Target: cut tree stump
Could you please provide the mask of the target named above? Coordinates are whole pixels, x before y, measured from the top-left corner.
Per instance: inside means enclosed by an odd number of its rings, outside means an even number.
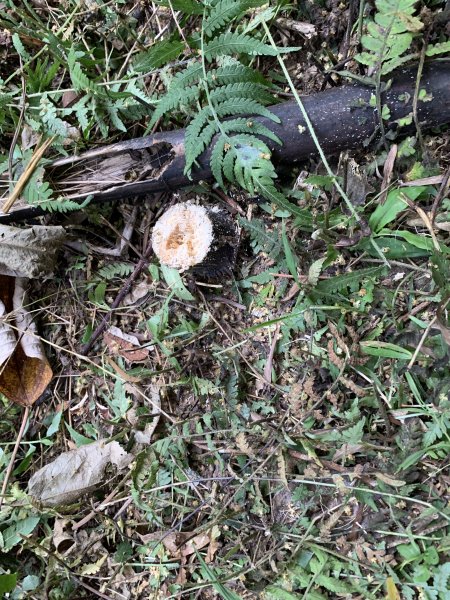
[[[239,231],[236,224],[229,214],[218,207],[204,207],[187,202],[173,205],[155,223],[152,233],[152,243],[153,249],[160,262],[181,272],[190,269],[194,274],[214,279],[231,271],[235,261],[239,242]]]
[[[194,169],[190,179],[185,174],[184,138],[185,130],[181,129],[129,140],[91,150],[79,155],[59,159],[47,166],[45,177],[57,194],[82,202],[90,194],[94,201],[108,201],[163,191],[175,190],[212,177],[209,163],[211,147],[200,157],[198,167]],[[375,88],[359,84],[334,88],[301,98],[323,150],[328,155],[359,146],[377,136],[379,122],[376,110],[370,103]],[[295,100],[269,107],[271,111],[281,119],[280,124],[263,117],[250,117],[254,120],[262,122],[283,141],[281,146],[265,139],[273,152],[272,159],[276,162],[298,163],[316,154],[317,150]],[[450,60],[437,60],[424,66],[419,88],[426,91],[426,98],[417,102],[417,120],[424,130],[450,123]],[[417,66],[394,73],[391,87],[382,94],[382,105],[389,109],[390,117],[385,123],[386,130],[398,129],[398,120],[412,115],[417,73]],[[0,222],[15,221],[39,214],[37,210],[26,206],[15,206],[9,215],[0,214]],[[400,129],[402,136],[414,130],[414,125]]]

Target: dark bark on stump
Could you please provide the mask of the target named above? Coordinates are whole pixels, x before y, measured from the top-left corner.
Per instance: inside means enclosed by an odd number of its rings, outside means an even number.
[[[199,181],[211,179],[209,163],[211,147],[202,155],[191,179],[184,175],[184,129],[130,140],[92,150],[79,155],[56,160],[46,169],[46,177],[54,188],[68,197],[81,200],[91,193],[94,201],[105,201],[169,190],[175,190]],[[330,89],[302,99],[323,151],[327,154],[334,154],[342,150],[360,146],[377,131],[379,121],[375,108],[369,105],[374,88],[359,84]],[[275,162],[298,163],[318,153],[295,101],[289,101],[271,107],[271,111],[281,119],[280,125],[262,117],[250,117],[254,120],[262,122],[282,139],[282,147],[269,141]],[[418,102],[417,117],[423,130],[450,123],[450,61],[435,61],[425,66],[420,85],[431,99]],[[389,107],[390,119],[386,124],[386,130],[397,129],[395,121],[411,114],[416,82],[417,66],[394,73],[392,87],[382,96],[382,105]],[[24,219],[39,213],[33,209],[25,208],[0,217],[0,222]],[[402,128],[403,135],[412,129]]]

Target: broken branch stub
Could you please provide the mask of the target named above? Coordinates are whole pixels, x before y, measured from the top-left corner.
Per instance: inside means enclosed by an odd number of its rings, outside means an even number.
[[[156,223],[153,230],[152,239],[153,249],[160,262],[181,272],[191,269],[194,274],[209,278],[213,278],[229,273],[233,267],[237,252],[239,237],[239,231],[238,227],[228,214],[217,207],[208,208],[187,202],[177,204],[168,209]]]

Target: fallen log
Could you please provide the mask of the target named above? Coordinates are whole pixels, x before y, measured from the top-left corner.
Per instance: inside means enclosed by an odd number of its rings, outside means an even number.
[[[64,197],[82,202],[88,195],[93,195],[93,201],[106,201],[163,191],[175,190],[212,177],[209,162],[211,147],[204,152],[190,179],[184,173],[184,128],[117,143],[91,150],[77,156],[70,156],[56,160],[46,167],[46,178],[56,192]],[[376,109],[369,103],[374,92],[373,87],[357,84],[334,88],[302,98],[303,102],[323,151],[330,154],[359,146],[376,134],[379,122]],[[279,124],[263,117],[251,117],[263,123],[283,141],[282,147],[268,141],[275,162],[298,163],[318,153],[295,100],[274,105],[269,109],[281,119]],[[425,99],[418,101],[416,118],[423,130],[450,123],[450,60],[441,60],[425,65],[419,87],[426,91]],[[386,124],[386,130],[398,129],[398,120],[412,115],[417,73],[417,66],[395,72],[391,87],[382,94],[382,105],[388,107],[390,116]],[[18,207],[10,215],[0,214],[0,222],[24,219],[39,213],[36,209]],[[402,127],[401,134],[411,132],[411,127]]]

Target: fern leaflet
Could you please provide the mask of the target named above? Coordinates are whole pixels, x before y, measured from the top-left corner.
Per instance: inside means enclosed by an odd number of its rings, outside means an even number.
[[[416,0],[376,0],[377,12],[374,19],[367,24],[368,35],[362,36],[361,42],[366,51],[359,54],[355,57],[360,63],[371,66],[381,75],[387,74],[411,58],[409,55],[403,56],[410,46],[414,35],[424,27],[421,21],[414,15]]]
[[[186,128],[185,141],[185,174],[189,175],[201,154],[212,143],[210,163],[212,173],[219,185],[224,188],[226,181],[236,182],[252,194],[258,194],[292,212],[296,213],[296,207],[288,202],[275,186],[276,173],[271,160],[271,151],[268,145],[256,136],[262,136],[276,143],[280,143],[280,139],[263,124],[253,120],[252,116],[264,117],[276,122],[281,120],[266,107],[275,102],[272,92],[274,88],[261,74],[239,60],[238,56],[267,55],[276,55],[281,52],[289,52],[291,48],[276,49],[252,35],[238,31],[223,30],[232,20],[246,12],[249,8],[263,4],[262,0],[212,0],[209,5],[205,5],[200,48],[201,63],[192,62],[174,77],[165,96],[160,100],[149,124],[150,129],[166,112],[184,109],[194,115]]]

